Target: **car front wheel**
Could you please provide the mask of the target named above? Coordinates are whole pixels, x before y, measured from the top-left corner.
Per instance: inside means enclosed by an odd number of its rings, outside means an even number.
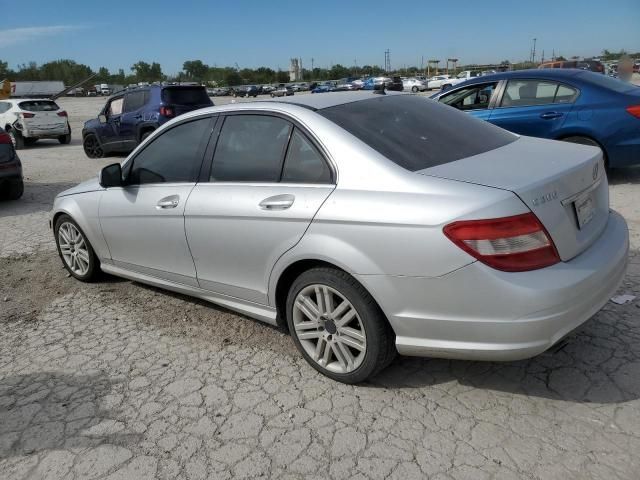
[[[87,157],[94,159],[98,158],[102,158],[104,156],[104,152],[95,134],[87,134],[83,140],[83,148]]]
[[[341,382],[351,384],[362,382],[387,366],[395,356],[394,334],[379,306],[362,285],[344,271],[324,267],[309,270],[300,275],[294,282],[289,291],[286,308],[288,326],[296,346],[311,366],[326,376]]]
[[[84,233],[73,219],[69,215],[63,214],[56,220],[54,228],[55,238],[58,252],[67,271],[74,277],[79,280],[87,282],[93,280],[97,275],[99,271],[98,260],[94,251]]]

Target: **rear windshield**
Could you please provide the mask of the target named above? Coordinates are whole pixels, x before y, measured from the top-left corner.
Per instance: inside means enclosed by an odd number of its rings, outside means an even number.
[[[583,79],[593,84],[619,92],[639,91],[639,87],[619,79],[604,74],[586,71],[579,74]]]
[[[413,95],[373,95],[377,97],[318,110],[317,112],[338,125],[395,163],[410,171],[416,171],[486,152],[503,146],[516,140],[517,136],[500,128],[432,100]]]
[[[177,87],[175,88],[165,88],[162,93],[162,99],[165,103],[183,105],[198,105],[211,104],[211,101],[208,96],[204,87]]]
[[[33,101],[27,101],[19,103],[19,107],[23,110],[34,112],[38,112],[55,111],[59,110],[59,106],[53,101],[47,100],[37,100]]]

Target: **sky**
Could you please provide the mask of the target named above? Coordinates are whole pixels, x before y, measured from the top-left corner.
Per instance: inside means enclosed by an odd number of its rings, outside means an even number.
[[[199,59],[212,66],[266,67],[287,70],[292,57],[302,58],[304,68],[316,66],[327,67],[339,63],[346,66],[384,65],[384,51],[389,49],[392,69],[421,64],[422,59],[459,58],[461,64],[472,63],[486,64],[529,59],[533,38],[537,38],[537,59],[551,56],[552,50],[567,57],[599,55],[602,49],[640,51],[640,0],[515,0],[399,1],[320,0],[286,1],[184,1],[106,0],[78,1],[0,0],[0,60],[7,61],[12,69],[31,60],[39,64],[56,59],[69,58],[96,69],[104,65],[112,71],[122,68],[127,72],[139,60],[160,62],[165,74],[177,73],[185,60]]]

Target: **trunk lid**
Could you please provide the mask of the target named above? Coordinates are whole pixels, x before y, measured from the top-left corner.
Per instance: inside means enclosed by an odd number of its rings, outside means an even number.
[[[450,179],[512,191],[541,221],[552,238],[562,260],[567,261],[583,252],[597,239],[606,226],[609,210],[608,184],[604,168],[602,152],[594,147],[527,137],[522,137],[516,141],[499,148],[481,154],[415,172],[420,174]]]

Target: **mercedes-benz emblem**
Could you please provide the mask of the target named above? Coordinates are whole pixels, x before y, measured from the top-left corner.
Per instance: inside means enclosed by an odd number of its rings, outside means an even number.
[[[598,162],[594,165],[592,173],[593,180],[596,180],[598,176],[599,170],[599,162]]]

